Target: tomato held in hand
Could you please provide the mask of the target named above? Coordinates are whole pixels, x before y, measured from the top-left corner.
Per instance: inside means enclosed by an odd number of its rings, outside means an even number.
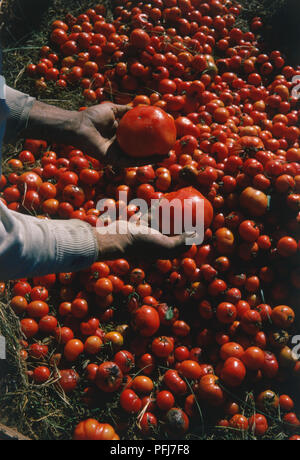
[[[174,120],[172,116],[168,114],[158,107],[148,106],[137,106],[125,114],[121,120],[117,132],[117,139],[122,149],[131,157],[146,157],[156,155],[167,155],[174,145],[176,141],[176,128]]]
[[[164,195],[159,205],[160,219],[160,228],[163,229],[169,227],[167,219],[170,219],[170,234],[173,235],[182,231],[191,231],[203,223],[200,221],[201,215],[201,201],[203,201],[204,214],[203,216],[205,229],[209,227],[213,218],[213,208],[211,204],[199,191],[192,187],[186,187]],[[167,233],[164,230],[163,233]],[[168,208],[170,209],[168,213]]]

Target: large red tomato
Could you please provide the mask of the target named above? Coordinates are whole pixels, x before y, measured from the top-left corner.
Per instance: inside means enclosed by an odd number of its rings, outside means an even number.
[[[177,224],[174,219],[180,216],[182,220],[178,228],[182,227],[180,231],[189,231],[193,228],[184,228],[183,222],[194,228],[198,225],[197,219],[199,215],[198,206],[202,199],[204,203],[204,227],[205,229],[209,227],[213,219],[214,212],[211,203],[197,190],[193,187],[186,187],[164,195],[162,200],[160,202],[160,228],[165,225],[165,216],[170,216],[170,234],[176,234]],[[173,203],[168,214],[167,207],[169,207],[169,203]]]
[[[120,145],[127,154],[132,157],[146,157],[154,155],[166,155],[172,148],[176,141],[176,128],[174,120],[172,116],[168,114],[158,107],[140,105],[134,108],[126,113],[121,120],[117,132],[117,138]]]

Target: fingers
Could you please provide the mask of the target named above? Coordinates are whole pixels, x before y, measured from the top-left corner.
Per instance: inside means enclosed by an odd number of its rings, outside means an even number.
[[[122,105],[114,104],[113,103],[112,108],[116,117],[121,117],[130,110],[131,110],[132,107],[127,105]]]
[[[191,238],[195,235],[191,233],[191,232],[176,236],[169,237],[158,232],[148,236],[149,257],[154,258],[158,257],[161,258],[173,258],[179,255],[187,250],[187,238]]]
[[[188,238],[192,238],[196,235],[193,233],[183,233],[183,234],[175,236],[169,237],[164,235],[164,241],[163,243],[166,250],[168,250],[179,253],[181,251],[185,251],[187,248],[187,242]]]
[[[117,165],[124,168],[129,167],[134,167],[145,166],[156,163],[162,161],[166,157],[156,156],[144,158],[137,158],[128,156],[121,148],[118,143],[115,135],[109,142],[110,145],[107,152],[107,163]]]

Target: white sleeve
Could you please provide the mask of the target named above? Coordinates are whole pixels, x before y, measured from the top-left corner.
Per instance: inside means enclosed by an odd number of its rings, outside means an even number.
[[[19,132],[21,132],[26,126],[28,121],[29,113],[36,99],[26,94],[5,85],[4,87],[6,103],[9,109],[9,115],[6,123],[5,142],[9,142],[16,138]]]
[[[0,201],[0,277],[2,281],[52,273],[77,271],[88,267],[97,259],[99,250],[97,241],[91,226],[80,220],[47,220],[25,215],[10,210]]]

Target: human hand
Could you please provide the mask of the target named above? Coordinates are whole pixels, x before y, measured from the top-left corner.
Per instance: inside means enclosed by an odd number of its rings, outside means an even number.
[[[142,158],[140,159],[128,157],[120,147],[117,141],[116,134],[119,121],[122,117],[130,108],[130,106],[113,104],[109,102],[90,107],[78,113],[79,121],[79,127],[75,128],[73,141],[74,145],[82,149],[87,153],[95,157],[104,163],[120,167],[139,166],[149,164],[160,161],[159,157],[151,158]]]
[[[186,239],[192,237],[191,233],[169,237],[150,227],[143,223],[139,225],[125,221],[120,220],[112,223],[108,226],[98,227],[94,228],[99,247],[99,258],[103,260],[114,259],[126,256],[139,255],[146,259],[167,258],[172,258],[186,250]]]

